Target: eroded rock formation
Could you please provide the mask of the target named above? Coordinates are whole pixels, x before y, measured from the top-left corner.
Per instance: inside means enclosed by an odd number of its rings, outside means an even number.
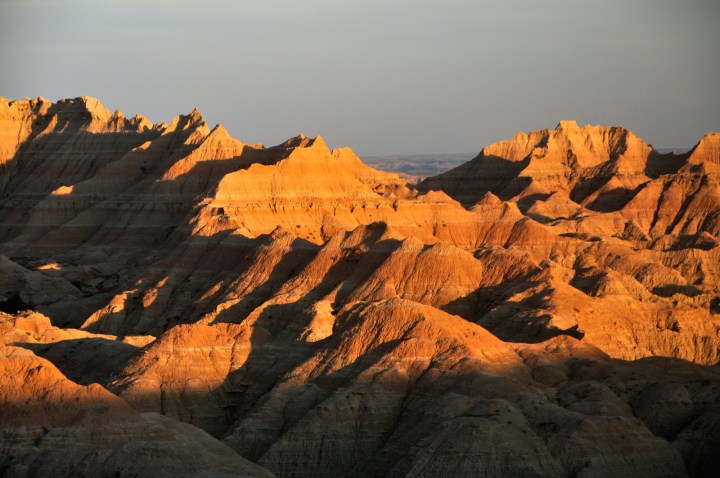
[[[201,472],[264,476],[260,465],[279,475],[399,476],[713,476],[720,409],[720,246],[720,135],[710,132],[688,154],[660,154],[624,127],[579,126],[572,121],[485,147],[476,159],[412,188],[396,176],[369,168],[347,148],[330,150],[322,139],[298,136],[274,147],[238,142],[220,125],[209,129],[197,109],[166,124],[111,113],[93,98],[51,102],[44,100],[0,100],[0,331],[3,341],[3,450],[13,450],[2,466],[20,476],[39,476],[52,465],[68,475],[143,473],[158,465],[190,475]],[[158,434],[144,440],[140,431],[149,427]],[[140,452],[147,462],[127,458]]]

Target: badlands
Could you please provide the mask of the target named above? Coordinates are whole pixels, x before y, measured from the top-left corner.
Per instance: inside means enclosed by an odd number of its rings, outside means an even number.
[[[485,147],[475,159],[412,187],[396,175],[369,168],[348,148],[330,150],[321,137],[298,136],[272,147],[236,141],[220,124],[211,129],[197,109],[166,124],[110,112],[94,98],[0,100],[0,475],[9,477],[264,476],[712,477],[720,467],[720,133],[708,133],[687,154],[661,154],[625,127],[581,126],[570,120]]]

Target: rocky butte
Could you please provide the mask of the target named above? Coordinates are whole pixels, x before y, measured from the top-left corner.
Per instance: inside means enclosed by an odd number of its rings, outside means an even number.
[[[715,477],[720,460],[720,133],[709,133],[687,154],[661,154],[627,129],[560,122],[556,128],[528,133],[485,147],[475,159],[412,187],[395,175],[367,167],[349,148],[330,150],[321,138],[296,137],[271,147],[237,141],[220,125],[210,128],[197,109],[166,124],[107,110],[95,98],[0,100],[0,474],[13,477],[138,476],[338,476]]]

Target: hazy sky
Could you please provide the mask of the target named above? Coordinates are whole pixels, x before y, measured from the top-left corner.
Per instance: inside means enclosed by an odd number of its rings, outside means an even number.
[[[43,96],[52,100],[83,95],[98,97],[109,110],[120,109],[128,116],[141,112],[157,123],[198,107],[209,124],[223,123],[237,139],[273,145],[299,133],[322,135],[331,146],[349,145],[361,155],[479,151],[485,145],[511,136],[516,132],[555,126],[559,119],[575,119],[580,123],[626,126],[657,147],[690,147],[709,130],[720,130],[720,3],[716,0],[559,0],[555,1],[369,0],[219,0],[0,0],[0,96],[15,98]]]

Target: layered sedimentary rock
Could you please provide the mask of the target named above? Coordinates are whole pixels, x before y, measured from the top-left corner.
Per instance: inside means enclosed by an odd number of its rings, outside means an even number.
[[[67,379],[49,362],[22,348],[2,344],[0,348],[0,370],[3,376],[3,386],[0,392],[0,433],[3,448],[2,469],[5,476],[53,476],[64,477],[87,476],[272,476],[269,472],[245,460],[201,430],[156,414],[138,413],[120,399],[96,384],[80,386]]]
[[[517,134],[513,139],[485,147],[475,159],[450,171],[425,181],[421,187],[449,191],[462,202],[472,204],[486,191],[492,191],[504,198],[522,198],[535,195],[547,195],[560,191],[568,192],[572,199],[594,210],[611,208],[644,181],[652,177],[677,171],[686,159],[673,154],[663,155],[656,152],[631,131],[621,127],[586,126],[581,128],[573,121],[561,121],[554,130],[546,130]]]
[[[2,448],[15,450],[8,470],[60,468],[65,474],[148,473],[152,466],[126,458],[133,452],[179,471],[263,475],[237,453],[280,475],[401,476],[712,476],[720,397],[720,272],[719,135],[708,133],[688,154],[660,154],[627,129],[560,123],[556,129],[529,133],[486,147],[475,160],[412,188],[396,176],[369,168],[348,148],[329,149],[323,139],[298,136],[273,147],[236,141],[221,124],[211,129],[197,110],[157,125],[140,116],[128,119],[88,97],[52,103],[44,99],[0,102],[0,328],[7,364],[6,403],[30,399],[39,411],[5,418]],[[138,429],[157,429],[159,437],[142,440]],[[23,362],[46,372],[26,375]],[[76,407],[56,407],[78,398]]]
[[[465,204],[474,204],[489,190],[504,199],[516,201],[530,216],[574,232],[599,232],[603,235],[621,235],[628,227],[654,238],[667,234],[688,235],[706,231],[715,237],[718,229],[718,188],[717,169],[720,139],[716,133],[708,133],[688,154],[660,154],[630,131],[621,127],[579,126],[573,121],[561,121],[555,129],[518,134],[513,139],[485,147],[475,159],[450,171],[424,181],[420,186],[420,190],[441,189]]]
[[[548,476],[583,473],[601,475],[634,473],[643,476],[685,476],[683,457],[694,455],[681,438],[696,431],[695,417],[715,410],[719,392],[717,370],[701,370],[688,364],[665,359],[655,362],[617,362],[596,348],[565,336],[535,345],[509,346],[476,325],[426,306],[398,298],[344,309],[333,315],[333,334],[324,340],[299,346],[273,336],[265,319],[251,326],[225,324],[178,326],[132,361],[111,388],[140,410],[159,411],[212,430],[240,453],[281,474],[295,473],[388,476],[437,475],[450,472],[469,477],[479,473]],[[711,452],[703,451],[699,463],[711,458]]]

